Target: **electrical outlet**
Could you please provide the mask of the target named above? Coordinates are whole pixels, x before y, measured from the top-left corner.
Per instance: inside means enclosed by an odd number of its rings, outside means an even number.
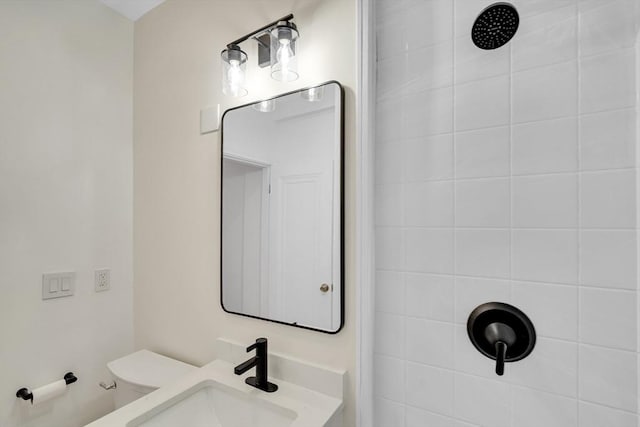
[[[110,269],[101,269],[95,271],[95,291],[98,292],[106,291],[110,289]]]

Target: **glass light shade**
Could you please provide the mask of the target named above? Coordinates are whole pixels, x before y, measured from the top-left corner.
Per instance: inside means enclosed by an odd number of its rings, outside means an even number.
[[[316,87],[310,88],[301,92],[300,93],[301,97],[306,100],[310,102],[318,102],[322,100],[324,92],[324,86],[320,86]]]
[[[238,46],[233,45],[222,51],[221,55],[222,63],[222,89],[224,94],[235,97],[241,97],[247,95],[248,92],[245,86],[246,82],[246,70],[247,56],[245,52],[241,50]]]
[[[266,113],[275,111],[275,106],[276,104],[274,99],[270,99],[272,100],[267,100],[263,101],[253,104],[253,108],[258,111]]]
[[[297,58],[297,40],[299,36],[296,26],[292,23],[283,21],[278,23],[270,32],[271,48],[271,75],[273,79],[280,81],[289,82],[298,79]]]

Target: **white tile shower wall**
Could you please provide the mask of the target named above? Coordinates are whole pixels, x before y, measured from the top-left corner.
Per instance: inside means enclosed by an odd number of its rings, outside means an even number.
[[[640,5],[636,0],[513,0],[521,15],[521,27],[509,46],[486,52],[474,47],[468,35],[476,15],[493,0],[376,0],[378,50],[376,199],[377,240],[375,386],[377,427],[501,427],[548,426],[569,427],[638,426],[638,371],[636,101],[636,42]],[[507,366],[505,377],[495,376],[492,362],[474,349],[466,335],[466,320],[473,307],[487,301],[507,301],[526,311],[536,326],[539,340],[530,358]]]

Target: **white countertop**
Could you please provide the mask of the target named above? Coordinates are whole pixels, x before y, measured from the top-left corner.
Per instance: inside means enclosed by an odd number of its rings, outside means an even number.
[[[341,409],[343,404],[342,400],[284,381],[269,378],[279,386],[278,392],[267,393],[245,384],[244,378],[251,375],[252,370],[247,374],[240,376],[234,375],[234,364],[221,360],[214,361],[186,375],[180,379],[149,394],[87,425],[86,427],[127,427],[134,420],[138,419],[151,411],[153,415],[169,407],[190,394],[192,389],[202,383],[214,381],[244,393],[251,397],[271,403],[296,413],[297,417],[290,427],[322,427]]]

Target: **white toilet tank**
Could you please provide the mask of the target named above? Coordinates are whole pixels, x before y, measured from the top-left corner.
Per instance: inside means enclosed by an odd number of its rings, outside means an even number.
[[[107,366],[116,385],[114,393],[114,402],[117,409],[195,370],[198,367],[146,350],[141,350],[108,363]]]

